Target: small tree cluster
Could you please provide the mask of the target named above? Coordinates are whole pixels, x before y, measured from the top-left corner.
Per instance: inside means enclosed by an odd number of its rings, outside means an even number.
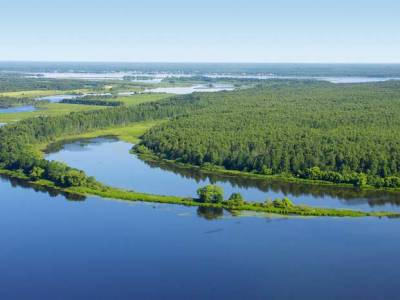
[[[224,193],[222,188],[218,186],[214,185],[207,185],[207,186],[199,188],[197,191],[198,196],[200,201],[206,203],[219,203],[223,201],[223,195]]]

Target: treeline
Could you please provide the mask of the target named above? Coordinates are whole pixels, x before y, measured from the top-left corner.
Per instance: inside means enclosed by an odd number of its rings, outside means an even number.
[[[322,82],[306,81],[275,81],[256,88],[227,93],[199,94],[200,99],[209,103],[207,107],[195,113],[175,119],[152,129],[143,136],[142,144],[160,157],[201,166],[208,164],[221,166],[227,169],[270,175],[280,174],[284,176],[351,184],[358,186],[371,185],[377,187],[400,187],[400,82],[336,85]]]
[[[90,186],[96,183],[93,178],[89,178],[81,171],[69,167],[59,162],[50,162],[37,156],[33,150],[32,144],[48,142],[57,137],[68,134],[78,134],[94,130],[118,125],[122,125],[145,120],[170,118],[178,115],[187,113],[193,109],[202,107],[202,104],[198,104],[195,97],[191,100],[184,97],[177,97],[160,101],[142,104],[132,107],[119,107],[102,110],[96,110],[84,112],[75,112],[67,115],[53,116],[42,116],[23,120],[13,124],[0,128],[0,168],[18,172],[32,180],[37,180],[44,179],[52,181],[56,185],[65,187],[72,186]]]
[[[105,106],[110,106],[114,107],[119,106],[123,106],[124,104],[124,102],[120,101],[93,99],[94,100],[88,99],[77,98],[73,99],[64,99],[59,103],[70,104],[90,105]]]
[[[28,77],[24,77],[26,75],[5,73],[0,75],[0,92],[20,91],[37,90],[70,90],[88,88],[94,89],[98,88],[100,89],[104,86],[104,82],[96,81],[71,80],[65,79],[32,78]]]
[[[10,97],[0,96],[0,108],[6,108],[19,106],[26,105],[39,105],[45,103],[47,103],[47,101],[41,100],[36,100],[28,98],[20,98]]]

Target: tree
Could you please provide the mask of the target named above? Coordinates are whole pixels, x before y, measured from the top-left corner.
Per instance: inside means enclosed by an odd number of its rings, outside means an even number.
[[[36,166],[34,167],[33,167],[29,175],[32,180],[38,180],[43,177],[43,175],[45,171],[43,168]]]
[[[229,200],[229,204],[236,206],[238,206],[244,204],[244,200],[243,196],[239,193],[232,193],[228,200]]]
[[[206,186],[198,189],[197,192],[200,201],[206,203],[218,203],[223,201],[223,190],[221,187],[214,185],[208,185]]]

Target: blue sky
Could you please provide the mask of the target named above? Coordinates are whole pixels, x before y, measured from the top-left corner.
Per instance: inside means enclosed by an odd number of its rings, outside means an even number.
[[[400,62],[400,0],[349,0],[345,1],[315,0],[245,0],[203,0],[199,1],[155,0],[130,1],[126,0],[97,1],[49,0],[34,1],[22,0],[0,0],[0,60],[75,61],[125,61],[140,62],[144,61],[211,62]]]

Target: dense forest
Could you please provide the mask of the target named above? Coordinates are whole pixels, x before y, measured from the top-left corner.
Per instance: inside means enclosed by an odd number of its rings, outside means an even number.
[[[69,104],[76,104],[87,105],[106,106],[120,106],[124,105],[124,102],[120,101],[107,100],[99,99],[90,99],[76,98],[74,99],[64,99],[60,101],[60,103]]]
[[[232,170],[237,170],[269,175],[277,174],[308,179],[329,181],[339,183],[349,183],[357,186],[372,185],[378,187],[400,187],[400,82],[337,85],[312,81],[275,81],[256,88],[233,92],[227,92],[197,95],[200,101],[206,101],[208,105],[195,113],[180,117],[152,129],[143,136],[142,145],[164,158],[197,165],[213,164]]]
[[[28,119],[0,128],[0,168],[21,172],[32,179],[48,179],[61,186],[77,185],[88,180],[83,173],[59,163],[49,162],[37,157],[31,145],[50,141],[62,135],[72,135],[112,126],[121,126],[138,121],[167,118],[171,120],[153,128],[144,135],[140,146],[149,149],[160,157],[201,166],[208,165],[260,174],[319,180],[363,186],[367,184],[377,187],[400,187],[400,141],[398,137],[400,126],[400,82],[334,85],[329,83],[312,81],[290,81],[272,80],[254,88],[231,92],[205,93],[177,96],[163,100],[130,107],[123,106],[57,116],[45,116]]]

